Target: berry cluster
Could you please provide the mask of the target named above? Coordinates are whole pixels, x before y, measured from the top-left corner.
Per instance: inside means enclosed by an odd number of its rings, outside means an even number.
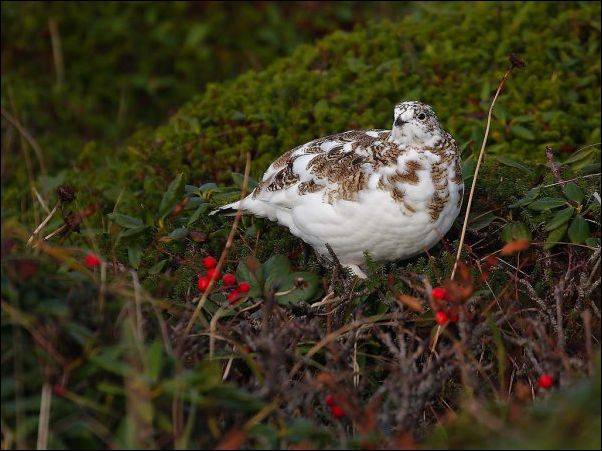
[[[325,398],[325,402],[329,408],[334,418],[338,419],[342,418],[346,415],[344,409],[337,404],[333,395],[332,394],[328,394]]]
[[[205,275],[200,275],[197,284],[199,290],[203,292],[207,289],[212,279],[217,282],[221,276],[222,286],[231,290],[227,296],[227,301],[231,304],[235,303],[249,292],[250,288],[249,283],[245,282],[237,283],[236,277],[233,274],[227,273],[222,276],[220,272],[216,269],[217,261],[213,256],[208,256],[202,259],[202,263],[206,271]]]
[[[445,287],[434,287],[431,292],[433,299],[438,307],[435,314],[435,321],[441,326],[447,325],[449,323],[454,323],[458,321],[459,317],[458,313],[459,309],[457,305],[451,305],[449,296]]]

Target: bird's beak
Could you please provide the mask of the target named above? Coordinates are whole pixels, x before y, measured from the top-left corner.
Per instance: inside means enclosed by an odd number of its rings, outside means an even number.
[[[407,121],[403,121],[399,116],[395,121],[394,124],[395,126],[400,127],[405,124],[407,123]]]

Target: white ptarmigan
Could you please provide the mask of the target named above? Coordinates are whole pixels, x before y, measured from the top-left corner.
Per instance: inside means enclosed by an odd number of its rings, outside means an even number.
[[[367,277],[360,268],[365,262],[365,252],[375,261],[390,261],[408,258],[432,248],[447,232],[460,212],[464,189],[461,171],[461,163],[457,144],[450,134],[443,129],[435,113],[430,106],[418,101],[405,101],[394,107],[394,122],[391,130],[349,131],[311,141],[286,152],[270,165],[258,186],[243,200],[222,207],[218,211],[240,208],[243,212],[267,218],[287,227],[292,233],[312,246],[319,254],[328,259],[330,255],[326,245],[330,245],[340,262],[360,278]]]

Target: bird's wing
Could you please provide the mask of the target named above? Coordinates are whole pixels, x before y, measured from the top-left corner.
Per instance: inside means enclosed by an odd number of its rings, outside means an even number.
[[[337,199],[353,200],[358,192],[367,184],[369,169],[365,165],[371,165],[385,154],[382,150],[394,146],[387,139],[389,130],[368,130],[366,131],[349,131],[315,140],[290,150],[273,162],[264,174],[260,183],[251,194],[249,198],[286,208],[289,208],[304,195],[317,192],[323,192],[326,201]]]

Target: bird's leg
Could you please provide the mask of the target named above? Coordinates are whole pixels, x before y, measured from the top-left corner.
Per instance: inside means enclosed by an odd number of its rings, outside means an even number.
[[[331,246],[327,243],[325,243],[325,245],[328,250],[330,254],[332,259],[330,263],[331,263],[332,273],[331,286],[333,286],[339,275],[340,270],[343,268],[338,258],[334,252]]]
[[[355,281],[355,277],[363,280],[367,279],[367,275],[362,271],[358,265],[352,264],[342,265],[330,245],[326,243],[326,246],[332,258],[333,274],[331,281],[331,285],[330,289],[332,289],[334,283],[337,279],[338,273],[342,273],[341,281],[344,291],[347,292],[352,291]]]
[[[316,251],[315,254],[319,264],[323,267],[326,268],[330,268],[333,264],[333,263],[330,259]]]

